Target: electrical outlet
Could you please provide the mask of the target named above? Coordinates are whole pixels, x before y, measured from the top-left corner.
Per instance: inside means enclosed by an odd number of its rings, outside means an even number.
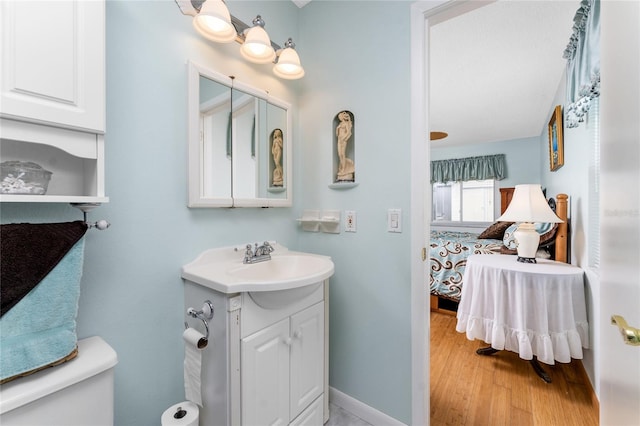
[[[356,223],[357,221],[356,216],[356,212],[354,211],[345,211],[345,232],[356,232]]]

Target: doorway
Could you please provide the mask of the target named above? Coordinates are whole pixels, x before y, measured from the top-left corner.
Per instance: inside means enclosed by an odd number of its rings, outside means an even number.
[[[427,50],[429,43],[428,27],[454,13],[460,13],[460,9],[454,10],[454,6],[464,8],[464,3],[441,1],[425,1],[412,4],[411,31],[412,100],[411,131],[412,169],[412,203],[411,220],[413,232],[411,247],[413,253],[418,253],[424,246],[423,236],[429,233],[429,225],[423,214],[431,209],[430,191],[425,191],[429,171],[424,169],[424,163],[430,161],[430,153],[425,144],[429,128],[429,101],[426,90],[429,60]],[[629,91],[638,94],[637,83],[638,67],[640,31],[637,27],[637,21],[640,16],[640,6],[634,2],[603,2],[603,71],[609,61],[609,82],[613,87],[617,81],[636,84]],[[429,312],[428,293],[424,278],[429,272],[423,253],[422,258],[414,257],[412,264],[412,363],[414,381],[412,385],[412,424],[429,424]],[[639,95],[629,99],[612,90],[610,99],[607,103],[603,93],[602,115],[610,121],[603,121],[603,141],[610,136],[611,150],[633,146],[633,155],[625,157],[627,176],[632,181],[638,181],[638,145],[640,137],[637,120],[626,120],[627,127],[621,128],[617,123],[616,115],[621,111],[615,105],[625,105],[625,117],[630,118],[640,111],[638,104]],[[625,380],[619,378],[620,382],[608,382],[606,389],[599,392],[604,424],[608,414],[611,420],[623,412],[640,420],[640,411],[628,409],[636,406],[640,396],[640,381],[636,381],[634,386],[626,386]],[[616,181],[616,165],[610,162],[610,170],[602,170],[603,186],[610,183],[608,188],[603,188],[602,194],[609,200],[617,199],[618,204],[623,198],[625,209],[607,210],[607,201],[603,200],[604,226],[606,221],[613,227],[621,218],[610,216],[618,212],[629,213],[623,219],[634,227],[633,235],[638,234],[638,198],[637,189],[621,198],[616,196],[622,188]],[[625,253],[624,258],[609,259],[609,268],[622,263],[632,273],[625,280],[625,290],[637,295],[640,287],[638,269],[639,245],[636,239],[628,243],[630,251]],[[640,350],[629,356],[625,362],[609,363],[604,355],[599,356],[598,367],[602,371],[605,364],[610,371],[606,374],[613,377],[614,370],[624,376],[624,370],[635,372],[625,377],[640,377],[638,373]],[[600,302],[592,325],[602,333],[603,341],[619,340],[618,331],[611,327],[608,320],[612,303],[606,307]],[[625,67],[615,66],[614,52],[621,44],[628,48]],[[640,322],[640,309],[626,306],[629,323],[637,327]],[[616,409],[617,401],[633,401],[621,409]],[[596,374],[596,387],[604,379]],[[602,259],[602,270],[607,271],[606,259]],[[607,250],[607,241],[603,241],[603,250]],[[611,270],[614,275],[619,278],[619,271]],[[602,354],[602,347],[597,344],[598,352]],[[616,252],[611,244],[611,253]],[[637,298],[627,297],[628,301]]]

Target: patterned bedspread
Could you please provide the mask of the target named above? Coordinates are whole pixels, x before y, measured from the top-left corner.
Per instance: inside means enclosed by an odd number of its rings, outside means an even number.
[[[430,290],[431,294],[454,300],[459,301],[461,293],[463,273],[466,265],[467,257],[472,254],[499,254],[503,241],[490,239],[476,239],[479,234],[466,232],[442,231],[431,231],[430,240]]]

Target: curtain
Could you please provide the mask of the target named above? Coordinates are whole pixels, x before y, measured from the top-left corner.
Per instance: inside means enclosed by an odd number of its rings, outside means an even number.
[[[591,100],[599,96],[600,90],[600,0],[582,0],[581,4],[574,17],[573,33],[562,57],[567,58],[566,87],[567,96],[565,108],[565,125],[569,128],[578,127],[583,122],[591,104]]]
[[[497,154],[495,155],[471,157],[457,159],[439,160],[431,162],[431,183],[441,182],[442,183],[458,181],[463,181],[493,179],[500,180],[506,178],[506,165],[505,154]]]

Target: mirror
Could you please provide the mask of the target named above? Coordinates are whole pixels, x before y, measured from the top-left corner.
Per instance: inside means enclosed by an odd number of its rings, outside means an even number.
[[[189,73],[188,125],[189,129],[189,207],[291,207],[291,172],[290,105],[252,87],[228,77],[190,62]]]
[[[230,87],[200,75],[199,80],[199,130],[202,140],[201,151],[202,175],[202,198],[231,199],[231,144],[229,122],[231,108]]]

